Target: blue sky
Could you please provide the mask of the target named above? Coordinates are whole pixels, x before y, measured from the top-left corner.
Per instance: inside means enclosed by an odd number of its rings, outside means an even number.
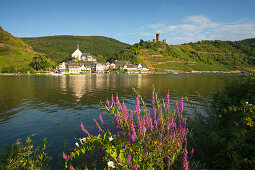
[[[168,44],[179,44],[189,42],[194,42],[207,39],[212,40],[238,40],[255,37],[255,0],[124,0],[35,0],[1,0],[0,15],[0,25],[14,36],[23,37],[33,37],[55,35],[80,35],[84,36],[93,35],[110,37],[131,44],[138,42],[140,39],[151,40],[154,38],[156,33],[161,33],[161,39],[166,39]]]

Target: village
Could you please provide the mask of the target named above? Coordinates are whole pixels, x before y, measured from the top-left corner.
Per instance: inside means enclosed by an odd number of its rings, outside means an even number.
[[[97,62],[97,61],[95,57],[89,53],[83,53],[79,50],[79,46],[77,43],[77,48],[75,52],[71,55],[74,59],[74,61],[69,62],[65,62],[59,63],[59,67],[57,68],[57,72],[60,74],[76,74],[97,73],[106,73],[115,72],[120,73],[118,72],[137,73],[148,73],[149,69],[145,67],[140,64],[133,64],[129,61],[120,60],[116,60],[112,63],[106,62],[107,63],[103,63]]]

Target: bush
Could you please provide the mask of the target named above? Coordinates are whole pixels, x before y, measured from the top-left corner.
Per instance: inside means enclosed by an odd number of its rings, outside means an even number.
[[[12,145],[7,145],[4,147],[5,151],[4,153],[0,155],[0,169],[32,169],[30,170],[37,169],[48,169],[48,164],[50,160],[50,158],[47,153],[46,151],[47,147],[47,143],[45,138],[42,147],[34,147],[34,146],[30,137],[27,137],[26,141],[24,144],[18,139],[16,143]]]
[[[219,92],[214,96],[208,117],[204,118],[199,122],[195,122],[195,126],[193,128],[193,143],[197,152],[196,156],[200,160],[205,163],[208,168],[217,169],[255,169],[255,95],[255,79],[250,79],[242,82],[227,86],[224,90]]]
[[[77,148],[67,156],[64,152],[63,157],[65,160],[65,167],[72,169],[75,167],[77,169],[91,168],[102,169],[107,168],[128,169],[168,169],[171,167],[188,169],[187,150],[187,140],[186,117],[182,114],[183,110],[183,100],[179,106],[176,102],[176,112],[170,113],[169,93],[167,94],[165,102],[159,99],[153,92],[152,99],[152,110],[146,107],[143,101],[138,96],[136,99],[135,111],[128,110],[124,102],[121,104],[117,96],[115,101],[112,96],[111,103],[107,100],[105,108],[113,117],[113,122],[115,126],[115,134],[112,134],[100,116],[100,120],[103,126],[102,128],[94,118],[94,120],[97,128],[100,134],[97,136],[90,134],[81,123],[81,129],[89,136],[86,138],[80,139],[80,144],[76,143]],[[144,106],[140,107],[140,102],[142,101],[143,105]],[[183,161],[182,165],[178,164]],[[132,116],[136,114],[136,118]],[[151,116],[151,111],[153,115]]]

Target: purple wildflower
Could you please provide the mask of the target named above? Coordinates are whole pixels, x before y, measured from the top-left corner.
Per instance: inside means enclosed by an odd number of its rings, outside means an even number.
[[[115,107],[116,106],[115,103],[113,95],[111,98],[113,106]]]
[[[107,125],[105,123],[102,118],[101,113],[99,116],[101,122],[106,128],[107,129],[108,129]]]
[[[157,118],[157,123],[159,126],[162,125],[162,108],[160,108],[159,114]]]
[[[150,131],[151,132],[153,132],[153,127],[152,120],[150,114],[150,110],[148,110],[148,114],[146,118],[146,124],[148,128]]]
[[[65,160],[69,160],[69,158],[63,151],[63,159]]]
[[[188,167],[188,163],[187,156],[188,152],[186,149],[183,157],[183,170],[188,170],[189,168]]]
[[[183,110],[183,98],[182,96],[180,103],[180,111],[182,114]]]
[[[139,132],[140,130],[140,135],[143,136],[144,135],[145,127],[145,119],[144,119],[142,120],[141,121],[140,125],[140,129]]]
[[[122,164],[124,164],[120,157],[118,155],[118,161]]]
[[[84,127],[81,121],[81,125],[82,131],[83,131],[90,136],[90,134]]]
[[[161,150],[162,142],[162,135],[163,134],[159,133],[158,146],[158,150]]]
[[[70,170],[75,170],[73,166],[71,164],[70,166]]]
[[[170,105],[169,92],[168,93],[166,96],[166,108],[168,111],[169,113]]]
[[[109,109],[110,108],[111,108],[110,102],[109,101],[107,97],[106,103]]]
[[[152,103],[154,106],[155,101],[155,97],[154,90],[152,92]]]
[[[193,157],[194,152],[194,148],[191,149],[190,157]]]
[[[136,112],[138,121],[138,124],[140,124],[140,110],[139,97],[137,97],[136,100],[136,105],[135,103],[136,108]]]
[[[133,113],[134,112],[130,111],[129,119],[130,123],[133,123]]]
[[[134,170],[137,170],[138,168],[138,164],[137,164],[133,166]]]
[[[169,160],[168,163],[168,170],[170,168],[171,164],[171,160]]]
[[[132,131],[131,137],[133,142],[135,142],[135,141],[137,138],[136,131],[135,130],[133,122],[131,125],[131,133]]]
[[[116,119],[118,124],[120,124],[120,116],[118,111],[116,111]]]
[[[104,133],[104,132],[97,122],[95,118],[94,121],[96,125],[97,129],[99,133]]]
[[[121,111],[122,109],[122,107],[120,102],[118,96],[116,96],[116,102],[118,106],[120,109]]]
[[[118,130],[118,125],[114,117],[113,116],[113,121],[115,125],[115,130],[118,138],[119,137],[120,137]]]
[[[176,101],[176,105],[175,105],[178,116],[178,118],[180,114],[178,104]]]
[[[131,155],[128,155],[127,158],[129,165],[129,167],[132,167],[132,164]]]
[[[156,107],[153,107],[153,115],[154,125],[156,129],[157,127],[157,118],[156,111]]]

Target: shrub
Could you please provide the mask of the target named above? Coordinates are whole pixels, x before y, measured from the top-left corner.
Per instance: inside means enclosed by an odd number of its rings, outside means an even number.
[[[255,105],[255,79],[249,79],[242,82],[227,86],[223,91],[219,91],[214,97],[212,103],[211,108],[208,113],[208,116],[202,119],[202,122],[195,122],[195,126],[192,128],[194,133],[193,138],[195,146],[196,152],[195,156],[204,163],[206,164],[207,168],[214,169],[255,169]]]
[[[32,169],[30,170],[37,169],[48,169],[48,164],[50,160],[50,158],[47,153],[46,151],[47,147],[47,143],[45,138],[42,146],[34,147],[34,146],[30,137],[27,137],[26,142],[24,143],[23,144],[19,138],[16,143],[12,145],[6,145],[4,149],[7,150],[2,154],[0,156],[0,169]]]
[[[101,127],[98,122],[94,119],[97,128],[100,134],[97,136],[90,134],[81,123],[81,128],[88,136],[87,138],[79,139],[81,144],[76,143],[77,148],[67,156],[64,152],[63,157],[65,160],[65,167],[80,169],[93,168],[102,169],[108,167],[108,168],[141,169],[168,169],[171,167],[183,167],[183,169],[188,169],[187,150],[187,139],[186,118],[183,114],[183,101],[181,100],[180,105],[176,104],[176,112],[172,113],[170,111],[169,93],[166,96],[166,101],[158,99],[157,95],[154,95],[154,90],[152,93],[152,110],[144,105],[143,99],[138,97],[136,99],[135,111],[128,110],[124,102],[121,104],[118,97],[114,100],[113,96],[111,99],[111,105],[107,99],[105,108],[113,117],[113,121],[115,128],[115,134],[111,133],[100,114]],[[178,164],[182,159],[183,165]],[[143,103],[142,107],[140,107],[140,102]]]

